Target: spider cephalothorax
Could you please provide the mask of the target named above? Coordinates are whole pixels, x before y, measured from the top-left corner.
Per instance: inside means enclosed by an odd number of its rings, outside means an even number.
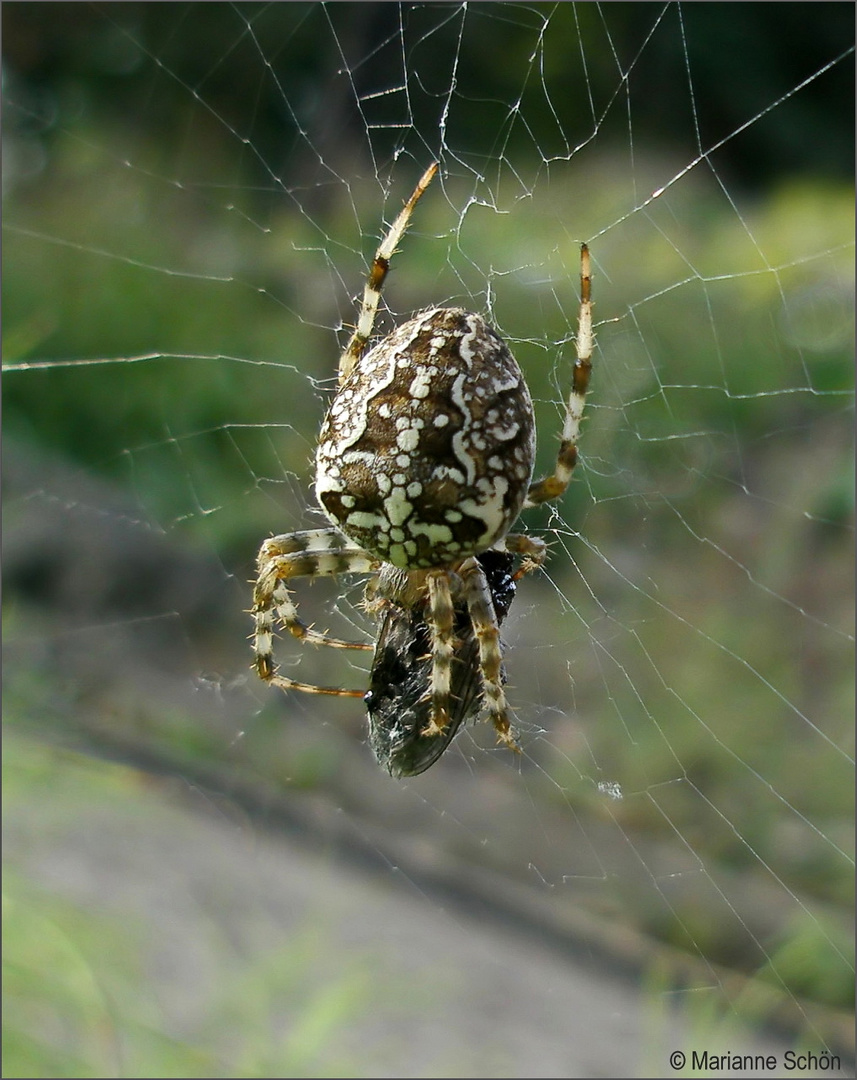
[[[438,169],[431,165],[377,250],[365,289],[359,324],[340,359],[338,389],[322,427],[316,457],[316,495],[335,528],[273,536],[261,546],[254,600],[256,669],[262,680],[285,689],[360,697],[362,692],[318,687],[278,675],[272,653],[275,620],[303,641],[343,648],[371,647],[329,638],[310,629],[300,620],[286,583],[290,578],[353,572],[374,574],[367,586],[367,606],[381,623],[366,697],[372,747],[380,763],[397,777],[421,773],[439,757],[461,725],[484,709],[503,743],[517,750],[508,715],[499,631],[514,596],[515,582],[545,559],[543,541],[509,531],[521,509],[558,497],[566,488],[577,460],[577,441],[591,365],[592,332],[588,249],[581,248],[581,296],[576,361],[555,473],[531,483],[535,449],[532,402],[521,371],[504,341],[481,316],[456,308],[431,308],[411,318],[366,353],[389,262],[416,204]],[[513,572],[514,556],[522,557],[521,566]]]

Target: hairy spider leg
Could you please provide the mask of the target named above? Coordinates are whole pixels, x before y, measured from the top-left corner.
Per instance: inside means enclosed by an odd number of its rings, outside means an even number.
[[[541,480],[533,482],[530,486],[524,508],[529,508],[560,497],[565,491],[570,481],[578,460],[577,446],[591,371],[591,362],[594,340],[592,325],[591,278],[589,248],[584,243],[581,247],[581,295],[576,342],[576,359],[574,364],[572,384],[568,399],[561,441],[554,472]]]
[[[366,643],[343,641],[315,631],[300,619],[286,581],[298,577],[330,576],[344,572],[367,573],[377,569],[377,561],[349,542],[333,529],[311,530],[269,538],[262,546],[258,558],[258,577],[255,585],[253,605],[255,669],[262,680],[279,688],[354,697],[362,697],[362,691],[320,687],[295,681],[279,674],[273,658],[274,627],[277,620],[295,637],[303,642],[345,649],[371,650],[372,646]]]
[[[389,270],[390,262],[398,244],[406,231],[415,206],[437,172],[438,166],[436,161],[426,170],[377,250],[364,289],[364,294],[357,326],[340,358],[339,365],[339,385],[341,386],[353,369],[365,349],[373,329],[384,283]]]

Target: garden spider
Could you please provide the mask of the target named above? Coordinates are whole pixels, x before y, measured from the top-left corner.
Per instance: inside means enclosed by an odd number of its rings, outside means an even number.
[[[266,683],[287,690],[365,697],[370,723],[369,741],[378,760],[393,776],[415,775],[427,769],[443,752],[462,723],[484,709],[503,744],[518,751],[506,703],[499,627],[509,609],[518,579],[545,561],[544,541],[509,531],[521,510],[562,496],[576,466],[579,431],[590,374],[592,343],[589,248],[581,246],[581,295],[574,371],[557,461],[552,475],[531,483],[535,453],[534,408],[522,373],[504,341],[481,316],[456,308],[430,308],[419,313],[366,352],[391,259],[417,203],[438,169],[432,164],[378,247],[365,287],[358,324],[339,360],[339,386],[321,429],[316,456],[316,496],[334,527],[280,535],[264,541],[259,554],[253,607],[255,670]],[[278,621],[300,641],[342,648],[373,648],[332,638],[311,629],[299,617],[288,586],[292,578],[346,573],[370,573],[365,605],[380,621],[368,692],[313,686],[279,674],[273,658],[274,624]]]

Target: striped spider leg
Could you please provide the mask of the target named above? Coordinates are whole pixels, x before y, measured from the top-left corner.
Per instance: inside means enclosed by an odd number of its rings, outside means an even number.
[[[592,324],[591,277],[590,254],[587,244],[581,244],[580,276],[581,294],[576,341],[576,357],[573,369],[572,383],[567,404],[560,446],[554,471],[551,475],[531,484],[523,508],[529,508],[561,497],[568,486],[577,463],[578,455],[577,447],[591,371],[591,361],[594,339]]]
[[[257,560],[258,574],[254,591],[254,635],[255,669],[262,680],[281,689],[346,696],[363,696],[362,691],[320,687],[290,679],[279,674],[273,658],[274,627],[277,620],[295,637],[303,642],[347,649],[371,649],[372,645],[343,641],[315,631],[300,619],[287,584],[290,578],[328,576],[346,572],[365,573],[374,571],[378,564],[361,549],[350,543],[333,528],[301,531],[269,538],[262,545]]]

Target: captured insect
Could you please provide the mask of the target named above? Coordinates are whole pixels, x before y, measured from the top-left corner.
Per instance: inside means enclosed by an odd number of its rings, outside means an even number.
[[[412,317],[367,351],[390,262],[416,205],[438,170],[435,162],[426,171],[376,251],[366,284],[357,326],[339,360],[338,388],[322,426],[316,453],[316,497],[334,527],[285,534],[265,540],[258,555],[253,607],[255,670],[265,682],[283,689],[365,698],[369,719],[369,742],[380,764],[396,777],[419,775],[439,758],[463,723],[484,713],[493,723],[500,744],[519,750],[509,717],[499,630],[514,598],[517,581],[544,561],[547,548],[542,540],[510,531],[521,510],[562,496],[577,464],[577,444],[590,374],[593,341],[589,251],[581,246],[581,295],[573,376],[554,473],[534,483],[535,427],[532,401],[521,370],[501,336],[479,315],[459,308],[432,307]],[[340,574],[370,573],[365,602],[380,624],[367,691],[314,686],[279,674],[272,654],[276,622],[302,641],[339,648],[368,649],[372,646],[338,640],[312,630],[300,618],[288,584],[293,578]]]
[[[482,691],[478,642],[472,618],[463,599],[453,606],[453,630],[454,650],[451,666],[448,721],[433,738],[424,734],[431,722],[433,702],[430,692],[433,658],[431,636],[424,603],[407,606],[393,598],[376,600],[380,621],[365,701],[369,719],[369,743],[379,763],[395,776],[414,776],[424,771],[441,756],[461,726],[482,710]],[[499,629],[508,613],[516,592],[516,576],[513,572],[514,558],[509,552],[490,549],[476,556],[490,594],[495,621]],[[395,597],[401,595],[395,585],[389,588],[383,578],[402,572],[387,564],[379,572],[378,593]]]

